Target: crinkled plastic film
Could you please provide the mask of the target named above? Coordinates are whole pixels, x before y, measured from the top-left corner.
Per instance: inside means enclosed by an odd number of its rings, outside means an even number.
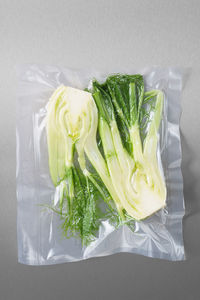
[[[171,260],[184,260],[184,250],[182,232],[182,220],[184,213],[183,184],[181,170],[181,149],[179,129],[179,123],[181,111],[180,100],[182,85],[182,70],[178,68],[162,68],[154,67],[140,70],[129,69],[122,73],[132,74],[141,73],[144,77],[146,90],[153,89],[159,89],[163,91],[165,96],[162,122],[160,127],[159,134],[158,160],[165,178],[167,189],[166,207],[145,220],[136,222],[134,233],[126,224],[116,230],[107,220],[103,220],[95,240],[87,246],[82,246],[80,239],[74,238],[67,239],[62,236],[60,216],[49,209],[42,209],[41,205],[51,203],[55,196],[55,188],[52,183],[49,172],[47,143],[45,125],[45,119],[47,111],[47,103],[54,90],[61,84],[81,89],[88,87],[92,78],[96,78],[101,81],[108,75],[93,70],[85,71],[74,70],[50,66],[32,65],[23,65],[18,68],[19,85],[17,103],[17,128],[16,132],[17,144],[17,187],[18,217],[17,221],[18,231],[18,259],[20,263],[32,265],[43,265],[61,263],[108,255],[119,252],[127,252],[141,254],[146,256]]]

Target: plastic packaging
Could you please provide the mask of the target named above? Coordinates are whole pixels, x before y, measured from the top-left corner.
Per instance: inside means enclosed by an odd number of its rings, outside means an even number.
[[[134,232],[126,224],[116,229],[106,220],[102,220],[96,239],[87,246],[82,246],[80,239],[76,238],[65,239],[62,235],[61,226],[62,222],[61,217],[50,209],[43,209],[42,204],[51,204],[55,198],[56,190],[49,175],[47,140],[45,127],[48,101],[55,89],[62,84],[81,89],[87,88],[93,78],[103,81],[108,74],[103,74],[92,70],[82,71],[50,66],[32,65],[23,65],[18,68],[19,86],[17,104],[17,128],[16,132],[17,150],[17,166],[16,170],[17,184],[18,217],[17,221],[18,231],[18,259],[20,263],[32,265],[43,265],[61,263],[108,255],[119,252],[128,252],[140,254],[151,257],[173,260],[181,260],[185,259],[182,232],[182,220],[184,213],[183,184],[181,170],[181,150],[179,128],[179,122],[181,110],[180,105],[180,97],[182,86],[182,71],[177,68],[160,68],[156,67],[140,70],[127,70],[122,73],[133,74],[143,74],[145,81],[145,89],[159,89],[163,91],[165,96],[163,115],[159,133],[158,159],[160,156],[160,166],[163,170],[167,189],[166,207],[143,221],[135,222]]]

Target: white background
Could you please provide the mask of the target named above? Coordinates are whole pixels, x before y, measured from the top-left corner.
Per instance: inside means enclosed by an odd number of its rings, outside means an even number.
[[[130,0],[72,0],[0,0],[0,190],[1,196],[0,217],[0,300],[37,299],[83,299],[106,299],[163,300],[167,299],[200,300],[200,203],[199,199],[200,189],[199,181],[200,175],[200,63],[200,1]],[[132,254],[122,254],[75,263],[44,267],[30,267],[17,264],[15,169],[15,104],[17,84],[15,66],[21,63],[41,63],[76,68],[95,68],[106,71],[116,71],[131,65],[134,69],[153,65],[168,66],[183,66],[190,68],[183,92],[181,127],[183,156],[182,171],[183,169],[186,213],[184,220],[184,237],[187,261],[175,263],[147,258]]]

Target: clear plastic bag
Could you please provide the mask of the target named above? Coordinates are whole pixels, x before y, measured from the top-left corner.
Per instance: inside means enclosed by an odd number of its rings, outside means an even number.
[[[124,225],[116,229],[106,220],[102,220],[100,228],[96,239],[87,246],[82,246],[80,239],[74,238],[67,239],[62,237],[61,225],[62,221],[58,214],[49,209],[42,209],[41,205],[51,203],[55,197],[56,190],[52,183],[49,172],[47,143],[45,125],[45,119],[47,111],[47,104],[50,97],[56,88],[62,84],[81,89],[87,88],[92,78],[96,78],[101,81],[105,79],[107,74],[103,74],[93,70],[85,71],[74,70],[50,66],[32,65],[23,65],[18,68],[19,86],[17,105],[17,128],[16,132],[17,144],[17,184],[18,218],[17,222],[18,230],[18,259],[20,263],[32,265],[44,265],[76,261],[93,257],[108,255],[118,252],[128,252],[140,254],[151,257],[173,260],[184,260],[184,250],[182,234],[182,220],[184,213],[183,184],[181,170],[181,150],[179,128],[179,122],[181,110],[180,103],[180,97],[182,86],[182,70],[175,68],[162,68],[154,67],[142,70],[125,70],[129,74],[141,73],[145,80],[145,89],[159,89],[163,91],[165,96],[163,116],[159,132],[158,159],[160,156],[160,166],[164,174],[167,190],[166,207],[143,221],[135,222],[135,228],[133,232],[128,226]]]

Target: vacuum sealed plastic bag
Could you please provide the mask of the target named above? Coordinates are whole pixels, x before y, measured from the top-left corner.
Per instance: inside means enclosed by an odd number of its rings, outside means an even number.
[[[122,73],[104,74],[94,71],[80,71],[49,66],[25,65],[18,69],[19,83],[19,93],[17,103],[17,189],[18,211],[18,258],[21,263],[33,265],[54,264],[123,252],[137,253],[151,257],[178,260],[184,259],[184,251],[182,233],[182,220],[184,213],[183,186],[181,170],[181,151],[179,130],[180,108],[180,95],[182,87],[182,71],[177,68],[161,68],[155,67],[143,70],[128,70]]]

